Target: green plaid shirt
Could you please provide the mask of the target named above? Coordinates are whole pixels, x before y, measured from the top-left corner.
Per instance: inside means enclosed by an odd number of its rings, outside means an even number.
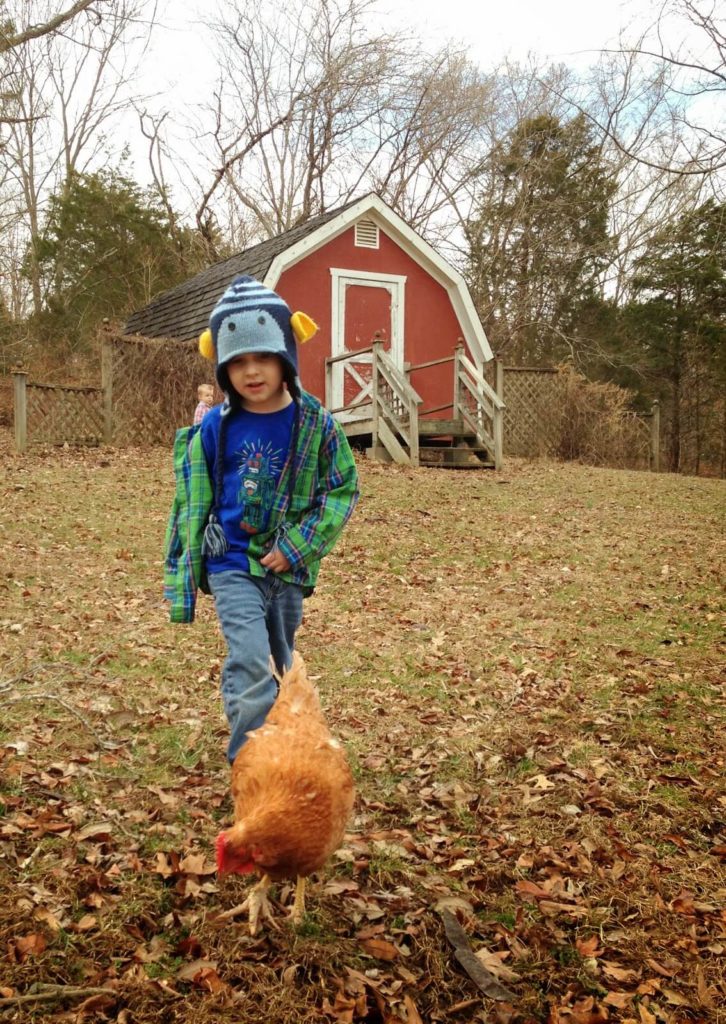
[[[259,562],[273,544],[287,557],[291,567],[281,578],[300,585],[309,593],[315,586],[321,560],[332,548],[358,500],[358,478],[353,456],[341,426],[314,396],[303,393],[299,408],[299,432],[295,457],[289,470],[281,475],[272,504],[270,526],[268,531],[251,536],[247,553],[252,575],[263,576],[268,572]],[[170,618],[172,622],[193,622],[197,590],[206,586],[202,548],[204,531],[213,502],[213,487],[197,425],[177,431],[174,446],[175,495],[166,532],[165,549],[164,595],[171,603]],[[289,472],[294,472],[294,485],[290,501]]]

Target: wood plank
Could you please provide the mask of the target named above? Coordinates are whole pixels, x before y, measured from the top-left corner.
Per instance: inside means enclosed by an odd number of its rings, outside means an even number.
[[[367,419],[353,420],[341,423],[346,437],[356,437],[368,434],[372,434],[373,430],[373,420],[369,418]]]
[[[408,454],[392,432],[385,421],[381,418],[378,424],[378,429],[379,439],[388,451],[396,463],[401,464],[410,464],[410,458]]]
[[[472,435],[472,431],[466,426],[461,419],[443,419],[439,420],[419,419],[419,436],[426,436],[430,437],[441,436],[454,436],[459,437]]]
[[[477,451],[471,448],[455,448],[443,447],[422,447],[419,454],[421,465],[430,466],[438,466],[443,468],[480,469],[492,467],[493,463],[489,460],[487,452],[483,449]]]

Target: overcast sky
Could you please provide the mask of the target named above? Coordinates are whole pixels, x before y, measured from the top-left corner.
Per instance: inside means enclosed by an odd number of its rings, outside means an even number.
[[[653,21],[654,0],[495,0],[377,0],[375,7],[379,14],[381,28],[388,31],[407,25],[426,42],[441,45],[447,38],[463,44],[484,71],[506,58],[524,59],[531,53],[580,68],[595,62],[598,51],[616,43],[620,33]],[[215,81],[214,67],[208,65],[209,53],[199,51],[199,11],[211,12],[216,6],[208,0],[162,0],[160,26],[156,29],[153,47],[157,59],[145,60],[145,76],[165,88],[169,80],[189,101],[200,100],[204,81]]]
[[[419,0],[381,0],[380,7],[392,21],[407,20],[415,28],[432,38],[449,37],[464,43],[483,67],[497,63],[504,57],[524,58],[529,52],[567,63],[588,63],[594,59],[594,52],[617,40],[619,30],[626,27],[635,19],[639,21],[651,10],[650,0],[501,0]]]
[[[522,61],[533,55],[540,65],[547,62],[564,63],[580,73],[597,63],[601,49],[617,48],[621,37],[634,44],[644,29],[654,25],[663,0],[444,0],[374,0],[375,30],[394,33],[407,27],[432,50],[441,48],[448,40],[461,44],[484,73],[495,69],[506,58]],[[209,104],[218,80],[218,64],[214,58],[212,37],[205,28],[218,6],[215,0],[160,0],[158,23],[152,35],[152,43],[143,60],[136,88],[148,97],[146,105],[150,111],[168,110],[171,116],[166,126],[170,143],[177,154],[183,153],[190,135],[201,129],[194,113]],[[133,171],[140,181],[148,180],[147,146],[139,135],[137,122],[129,120],[125,134],[130,143]],[[178,156],[177,176],[181,182],[189,181],[188,164],[196,156]],[[687,24],[681,19],[676,30],[682,34]],[[184,208],[186,201],[180,194],[175,198]]]

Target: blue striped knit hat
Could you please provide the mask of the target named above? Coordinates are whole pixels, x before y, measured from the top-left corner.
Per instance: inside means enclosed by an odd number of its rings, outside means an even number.
[[[201,353],[216,362],[216,376],[222,390],[229,395],[230,385],[226,365],[231,359],[246,353],[271,353],[281,357],[285,370],[285,378],[294,395],[300,391],[296,340],[306,341],[318,330],[313,321],[303,313],[292,314],[290,308],[279,295],[250,276],[239,276],[230,284],[212,311],[209,329],[201,335],[199,345]]]

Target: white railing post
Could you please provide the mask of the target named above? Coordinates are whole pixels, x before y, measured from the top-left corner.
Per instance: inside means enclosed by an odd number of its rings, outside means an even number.
[[[464,346],[463,342],[460,338],[454,350],[454,369],[453,392],[453,399],[452,412],[454,421],[459,419],[461,414],[460,410],[461,396],[461,383],[460,379],[461,373],[461,358],[464,352]]]
[[[25,452],[27,445],[27,383],[28,373],[24,371],[13,371],[14,385],[14,413],[15,445],[17,452]]]
[[[419,465],[419,440],[418,403],[416,399],[413,395],[409,394],[408,400],[409,416],[410,444],[410,452],[411,464],[417,468]]]
[[[372,421],[372,433],[371,444],[374,451],[378,446],[378,441],[379,401],[379,353],[383,343],[379,340],[374,340],[373,345],[371,379]]]

